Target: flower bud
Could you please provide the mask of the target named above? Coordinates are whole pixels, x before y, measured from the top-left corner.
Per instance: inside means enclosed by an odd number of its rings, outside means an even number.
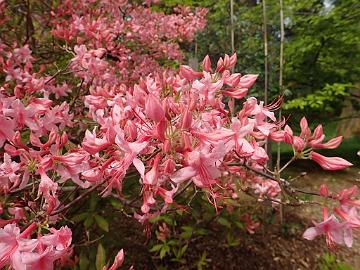
[[[324,197],[328,197],[328,188],[326,184],[322,184],[320,187],[320,195]]]
[[[310,155],[310,159],[314,160],[316,162],[325,170],[340,170],[348,167],[353,165],[353,164],[341,158],[337,157],[326,157],[319,154],[315,152],[311,152]]]
[[[208,72],[212,72],[211,65],[211,63],[209,55],[206,55],[202,63],[203,65],[203,70]]]
[[[181,65],[180,68],[180,73],[179,71],[180,76],[188,80],[188,81],[192,81],[197,78],[200,78],[204,75],[200,72],[197,72],[193,70],[190,66],[185,65]]]

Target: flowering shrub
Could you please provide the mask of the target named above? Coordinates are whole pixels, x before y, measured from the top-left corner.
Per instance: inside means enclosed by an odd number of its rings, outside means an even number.
[[[72,253],[72,234],[69,227],[57,225],[66,223],[66,215],[69,209],[92,193],[97,193],[104,197],[111,197],[125,205],[131,205],[136,219],[146,227],[148,220],[179,206],[175,201],[191,184],[201,189],[216,209],[224,207],[229,197],[236,200],[241,192],[254,196],[260,201],[272,201],[274,208],[281,204],[297,206],[308,202],[299,199],[296,194],[308,192],[294,187],[280,175],[294,159],[311,159],[327,170],[339,170],[353,165],[340,157],[325,157],[314,151],[321,148],[334,149],[341,143],[342,138],[338,137],[325,142],[321,124],[312,133],[305,117],[300,122],[301,132],[299,136],[295,135],[284,119],[276,119],[274,112],[281,107],[281,98],[267,106],[253,97],[246,97],[249,88],[255,83],[257,75],[230,73],[236,62],[236,54],[219,59],[215,67],[208,56],[204,58],[202,71],[195,71],[187,66],[181,66],[178,71],[161,66],[156,61],[163,58],[181,60],[182,56],[175,39],[192,39],[196,30],[203,27],[206,10],[197,10],[195,14],[186,8],[179,8],[174,16],[152,12],[148,6],[130,4],[125,1],[64,1],[51,12],[52,35],[60,41],[66,41],[65,54],[72,56],[65,68],[51,75],[46,75],[46,65],[36,65],[37,59],[28,45],[0,43],[0,59],[2,84],[0,88],[0,152],[2,156],[0,167],[0,266],[10,266],[15,269],[52,269],[54,264],[68,264]],[[304,237],[310,240],[323,233],[330,248],[338,244],[352,245],[352,229],[360,227],[360,218],[357,213],[356,186],[333,194],[324,185],[319,192],[310,193],[339,202],[331,216],[324,204],[324,221],[306,230]],[[294,150],[294,157],[281,168],[271,171],[267,166],[268,156],[264,148],[267,140],[289,144]],[[248,231],[252,233],[260,225],[252,220],[249,215],[244,215]],[[118,269],[125,258],[122,249],[109,269]],[[136,191],[124,188],[128,181],[139,187]],[[0,2],[4,14],[4,2]],[[75,191],[79,196],[71,197]]]

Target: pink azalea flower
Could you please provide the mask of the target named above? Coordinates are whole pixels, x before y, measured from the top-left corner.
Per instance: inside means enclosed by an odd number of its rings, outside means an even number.
[[[9,191],[12,187],[16,187],[19,183],[19,181],[20,175],[16,173],[20,170],[20,164],[19,164],[14,161],[12,161],[10,156],[6,153],[4,153],[4,157],[3,162],[0,166],[0,189],[4,190],[5,191]]]
[[[345,224],[340,224],[336,217],[334,215],[328,216],[327,208],[323,208],[323,213],[324,221],[320,223],[313,222],[315,226],[309,228],[304,232],[303,237],[308,240],[312,240],[316,237],[320,235],[325,235],[327,244],[330,248],[334,248],[335,244],[344,244],[349,247],[353,246],[352,245],[352,232],[350,228]]]
[[[105,136],[105,138],[97,138],[96,133],[96,129],[94,129],[92,133],[88,130],[86,130],[85,135],[84,142],[83,140],[82,146],[87,152],[91,154],[95,154],[100,151],[104,149],[110,145],[110,144]]]
[[[221,173],[218,167],[225,153],[224,145],[220,143],[214,149],[204,148],[200,150],[195,150],[187,154],[187,161],[189,165],[177,171],[170,177],[173,182],[178,183],[182,183],[188,179],[192,178],[195,184],[200,187],[208,187],[215,183],[217,178],[220,177]]]
[[[5,266],[11,264],[15,270],[25,269],[23,268],[14,267],[21,258],[19,252],[19,247],[23,250],[28,251],[32,250],[37,244],[37,240],[30,240],[26,239],[31,233],[36,226],[33,222],[27,229],[25,229],[21,234],[19,229],[16,224],[7,224],[4,228],[0,228],[0,268]]]
[[[41,178],[40,185],[39,183],[38,195],[43,195],[45,199],[46,202],[45,207],[47,213],[51,213],[59,204],[59,201],[56,195],[58,184],[52,181],[47,175],[43,168],[39,167],[38,172],[40,174]]]
[[[90,167],[88,162],[89,156],[85,150],[79,149],[78,151],[69,153],[62,156],[55,155],[50,158],[56,163],[53,169],[59,173],[61,177],[60,182],[64,182],[69,179],[78,185],[83,188],[88,188],[91,184],[87,182],[82,182],[79,177],[80,173],[89,169]]]
[[[14,131],[15,127],[15,123],[14,120],[9,120],[11,119],[7,118],[0,114],[0,147],[2,147],[3,146],[5,141],[7,140],[11,140],[13,137],[15,133]]]
[[[335,198],[338,200],[343,208],[346,208],[350,206],[360,207],[360,200],[355,199],[355,197],[358,193],[358,187],[354,185],[350,188],[341,190],[337,195]]]
[[[242,218],[245,223],[246,227],[246,229],[250,234],[254,234],[256,229],[260,226],[260,223],[253,220],[249,214],[245,214]]]
[[[71,245],[72,237],[72,231],[66,226],[62,227],[58,230],[54,228],[51,228],[50,231],[52,233],[42,236],[41,238],[41,242],[46,245],[55,247],[56,250],[63,250],[67,248]]]
[[[338,208],[334,208],[334,212],[347,222],[348,225],[352,228],[360,228],[360,217],[358,214],[357,209],[356,207],[352,207],[352,208],[347,211],[346,211],[342,208],[343,209]]]

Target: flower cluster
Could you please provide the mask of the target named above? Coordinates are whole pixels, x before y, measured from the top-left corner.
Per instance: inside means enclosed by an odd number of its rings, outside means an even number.
[[[66,260],[66,259],[71,251],[70,247],[72,236],[71,230],[67,227],[62,227],[58,230],[54,229],[55,228],[50,229],[50,233],[45,235],[38,235],[38,239],[29,239],[28,237],[36,226],[34,223],[33,223],[21,233],[19,228],[14,224],[8,224],[2,229],[0,229],[0,238],[1,242],[0,247],[0,268],[9,265],[14,269],[45,269],[44,266],[48,269],[53,269],[54,262],[58,260]]]
[[[268,157],[265,147],[268,140],[293,145],[294,159],[312,159],[326,170],[340,170],[352,164],[338,157],[325,157],[313,150],[321,148],[334,149],[342,142],[340,136],[323,143],[324,135],[320,125],[311,133],[305,118],[300,121],[301,134],[296,137],[284,119],[277,119],[274,112],[281,106],[281,98],[268,105],[246,94],[258,77],[253,74],[244,75],[231,72],[236,63],[236,55],[226,55],[213,66],[208,55],[203,59],[201,72],[183,64],[178,71],[162,66],[157,62],[165,59],[181,60],[182,56],[176,40],[192,40],[196,31],[204,27],[206,10],[198,9],[193,13],[189,8],[178,8],[173,15],[152,12],[147,5],[141,6],[122,1],[103,0],[99,1],[83,0],[79,1],[61,1],[50,17],[54,37],[67,43],[66,52],[70,58],[67,67],[47,76],[45,65],[38,65],[29,45],[21,46],[0,43],[0,66],[2,83],[0,87],[0,267],[9,266],[15,269],[52,269],[56,263],[64,263],[71,252],[72,233],[68,227],[55,228],[60,221],[66,222],[65,213],[72,205],[69,201],[69,192],[79,191],[78,201],[95,191],[104,197],[112,197],[124,204],[132,204],[134,217],[143,223],[173,207],[181,207],[175,200],[190,186],[201,189],[216,209],[223,207],[229,197],[236,200],[241,192],[254,196],[259,202],[270,201],[275,206],[283,202],[279,195],[283,191],[291,196],[298,191],[279,175],[289,163],[273,172],[267,167]],[[333,211],[345,222],[341,223],[324,209],[324,221],[307,230],[303,236],[308,239],[324,233],[331,248],[335,243],[351,245],[351,229],[360,225],[357,209],[359,202],[353,198],[357,189],[346,189],[337,194],[330,194],[324,185],[318,195],[339,201],[341,206]],[[253,232],[260,225],[245,214],[243,218],[249,232]],[[125,255],[121,249],[110,269],[114,270],[121,266]],[[139,187],[136,191],[126,189],[126,183]],[[56,77],[67,74],[61,80]],[[128,202],[129,197],[136,199]]]
[[[313,240],[316,236],[324,234],[326,238],[327,243],[330,248],[334,248],[336,244],[344,244],[349,247],[351,247],[353,242],[353,237],[352,230],[360,228],[360,217],[357,210],[360,208],[360,200],[356,199],[358,192],[357,186],[342,190],[338,193],[330,193],[326,185],[324,183],[320,189],[320,195],[327,199],[331,198],[339,204],[339,206],[334,208],[335,214],[340,218],[342,222],[333,214],[329,217],[327,208],[323,207],[323,213],[324,221],[320,223],[314,222],[315,227],[312,227],[306,230],[303,236],[309,240]]]
[[[179,42],[192,41],[196,32],[204,28],[207,10],[199,7],[194,11],[187,7],[177,7],[172,14],[165,14],[161,12],[153,12],[148,5],[140,5],[134,4],[129,1],[107,1],[103,0],[98,3],[88,0],[74,1],[68,0],[62,2],[52,14],[52,34],[57,38],[65,41],[70,44],[80,46],[78,50],[86,48],[93,50],[102,49],[102,57],[114,67],[118,82],[132,82],[148,74],[165,70],[159,63],[169,64],[167,70],[171,65],[171,61],[180,61],[184,58],[180,49]],[[89,63],[86,73],[92,70],[101,75],[101,61]]]

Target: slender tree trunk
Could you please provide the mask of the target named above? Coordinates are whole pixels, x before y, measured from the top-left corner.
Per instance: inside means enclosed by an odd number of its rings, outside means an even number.
[[[235,52],[235,46],[234,41],[235,43],[234,36],[234,4],[233,0],[230,0],[230,10],[231,28],[231,53],[234,54]],[[235,99],[232,97],[230,97],[229,106],[229,108],[231,103],[232,105],[230,106],[234,109],[231,109],[231,117],[233,117],[235,105]],[[232,73],[234,73],[235,67],[232,68]]]
[[[30,0],[25,0],[27,1],[24,1],[26,8],[26,40],[24,41],[24,45],[27,44],[29,44],[33,52],[35,49],[35,42],[34,33],[35,31],[33,22],[32,17],[32,4]]]
[[[230,0],[230,11],[231,27],[231,49],[232,55],[235,51],[234,36],[234,14],[233,10],[234,6],[233,0]]]
[[[283,53],[284,45],[284,25],[283,4],[283,0],[279,0],[280,6],[280,51],[279,72],[279,92],[280,96],[283,96],[284,89],[283,84],[283,69],[284,57]],[[276,169],[279,179],[280,177],[279,173],[280,169],[280,160],[281,156],[280,154],[281,150],[280,145],[280,141],[277,145],[277,162]],[[280,205],[280,221],[282,225],[283,223],[283,207],[281,203]],[[281,107],[279,110],[279,121],[281,121],[282,115]]]
[[[263,9],[263,30],[264,50],[264,58],[265,56],[264,63],[264,71],[265,69],[264,78],[264,102],[266,106],[268,103],[268,48],[267,29],[267,15],[266,4],[266,0],[264,0],[262,1]]]
[[[268,80],[269,76],[268,55],[268,47],[267,26],[267,17],[266,0],[262,0],[263,20],[263,32],[264,52],[264,101],[265,107],[268,103]],[[272,157],[271,142],[270,140],[266,140],[265,149],[268,155],[269,159],[269,160],[267,164],[268,167],[272,167]]]

